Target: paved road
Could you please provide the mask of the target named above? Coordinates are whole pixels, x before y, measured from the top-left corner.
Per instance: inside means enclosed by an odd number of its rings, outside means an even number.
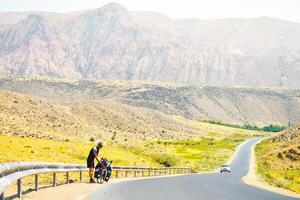
[[[244,184],[241,179],[244,176],[248,173],[251,153],[251,146],[259,139],[253,139],[242,145],[232,163],[231,162],[232,173],[195,174],[189,175],[146,179],[125,181],[105,186],[90,195],[88,199],[111,200],[287,200],[298,199],[279,195]]]

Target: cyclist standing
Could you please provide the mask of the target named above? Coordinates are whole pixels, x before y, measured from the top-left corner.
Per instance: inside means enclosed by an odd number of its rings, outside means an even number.
[[[100,141],[97,142],[97,145],[90,150],[87,160],[87,166],[89,169],[90,184],[91,183],[95,183],[94,178],[93,180],[94,167],[95,169],[94,159],[96,159],[99,163],[100,159],[98,157],[100,149],[104,146],[104,142],[100,140]]]

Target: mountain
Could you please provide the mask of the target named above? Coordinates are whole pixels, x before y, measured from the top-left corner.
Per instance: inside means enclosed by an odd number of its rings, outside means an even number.
[[[248,19],[231,19],[209,20],[187,19],[176,20],[155,12],[128,12],[122,5],[111,3],[97,9],[63,14],[38,12],[30,13],[0,13],[0,76],[17,75],[45,76],[63,78],[105,79],[159,81],[195,84],[206,84],[224,86],[279,87],[300,88],[300,37],[300,24],[267,17]]]
[[[104,101],[118,102],[142,109],[143,108],[154,110],[171,115],[183,116],[190,119],[203,120],[215,120],[233,124],[253,123],[260,126],[267,125],[271,123],[285,125],[294,124],[300,121],[300,89],[259,89],[240,87],[219,87],[164,83],[159,83],[136,81],[113,81],[103,80],[99,81],[83,80],[71,80],[31,78],[0,78],[0,88],[20,93],[32,97],[38,98],[48,102],[85,101]]]

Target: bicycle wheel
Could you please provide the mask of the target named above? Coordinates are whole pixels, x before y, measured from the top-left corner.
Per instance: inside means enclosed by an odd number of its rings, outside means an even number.
[[[107,169],[105,169],[107,168],[103,169],[101,175],[99,179],[99,183],[102,184],[105,180],[107,176]]]

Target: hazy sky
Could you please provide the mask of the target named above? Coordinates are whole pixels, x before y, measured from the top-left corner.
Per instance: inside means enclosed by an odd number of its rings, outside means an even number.
[[[244,18],[264,16],[268,16],[295,21],[300,23],[300,0],[116,0],[112,2],[117,2],[121,4],[131,11],[154,11],[162,13],[174,18],[199,18],[204,19],[237,17]],[[105,4],[113,1],[103,0],[0,0],[0,12],[5,11],[44,11],[67,12],[77,10],[88,9],[100,7]]]

